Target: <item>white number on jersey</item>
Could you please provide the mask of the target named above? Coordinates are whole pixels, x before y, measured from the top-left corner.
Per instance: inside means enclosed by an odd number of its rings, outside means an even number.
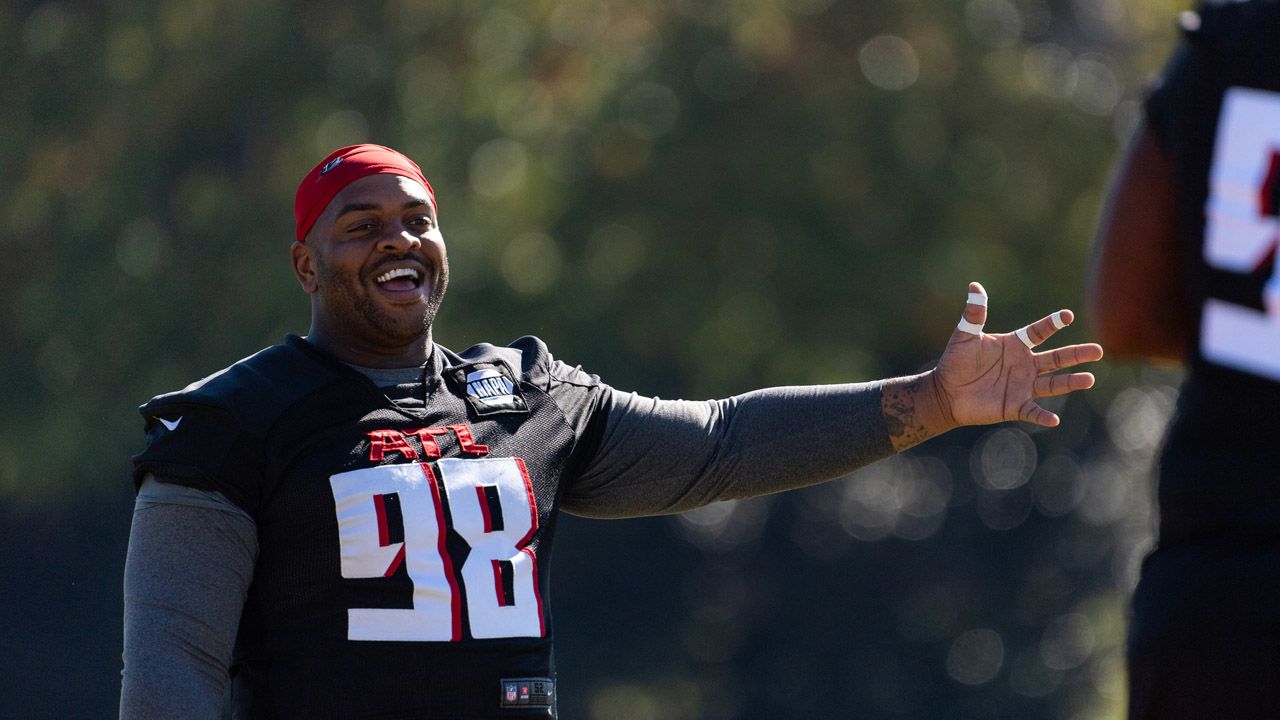
[[[426,462],[373,467],[337,474],[330,478],[337,512],[342,576],[349,579],[390,577],[404,564],[413,588],[411,609],[351,608],[348,612],[348,640],[457,641],[461,639],[461,594],[457,584],[459,576],[465,586],[471,636],[476,638],[539,637],[545,634],[542,603],[536,579],[536,559],[528,544],[538,526],[533,490],[523,461],[519,458],[443,459],[435,463],[436,472]],[[444,508],[435,472],[440,473],[455,529],[472,548],[459,573],[455,571],[445,545]]]
[[[1280,227],[1273,204],[1280,173],[1280,93],[1236,87],[1225,93],[1218,125],[1206,212],[1205,260],[1213,268],[1248,275],[1270,262],[1274,269],[1264,288],[1264,312],[1213,298],[1206,299],[1201,322],[1201,352],[1208,361],[1280,381],[1280,275],[1276,248],[1280,238]]]

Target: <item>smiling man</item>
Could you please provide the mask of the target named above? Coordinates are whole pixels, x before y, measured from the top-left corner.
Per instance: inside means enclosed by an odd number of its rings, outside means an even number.
[[[1034,348],[1073,319],[1062,310],[1012,333],[985,334],[987,293],[972,282],[963,315],[935,369],[917,376],[860,384],[772,388],[712,402],[664,401],[618,391],[580,369],[556,360],[536,337],[453,352],[434,342],[431,327],[448,282],[448,263],[433,190],[415,163],[389,148],[364,144],[335,151],[308,174],[297,191],[293,268],[312,306],[311,328],[175,393],[159,396],[143,406],[148,445],[134,460],[138,495],[126,569],[122,718],[221,718],[228,698],[236,718],[555,718],[556,695],[547,565],[559,511],[609,519],[679,512],[724,499],[749,497],[829,480],[960,425],[1019,420],[1052,427],[1059,419],[1035,400],[1091,387],[1091,374],[1054,372],[1102,357],[1101,347],[1085,343],[1037,353]]]
[[[448,266],[432,189],[415,164],[390,149],[367,145],[339,150],[304,179],[297,192],[295,206],[298,238],[292,249],[294,268],[302,287],[313,299],[312,323],[307,337],[316,345],[330,348],[345,362],[376,367],[400,366],[406,360],[421,366],[431,348],[431,327],[447,286]],[[378,253],[370,254],[370,241],[388,240]]]

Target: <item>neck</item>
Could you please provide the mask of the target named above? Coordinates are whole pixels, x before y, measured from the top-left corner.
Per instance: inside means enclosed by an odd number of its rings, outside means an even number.
[[[398,342],[392,338],[380,338],[374,342],[362,337],[344,337],[332,332],[313,320],[306,337],[309,342],[344,363],[367,368],[404,368],[421,366],[430,358],[433,347],[431,329],[427,328],[423,333],[406,342]]]

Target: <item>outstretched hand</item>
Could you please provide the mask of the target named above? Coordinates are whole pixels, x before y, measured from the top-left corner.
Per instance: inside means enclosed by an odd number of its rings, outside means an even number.
[[[957,426],[995,423],[1003,421],[1018,420],[1049,427],[1060,424],[1058,416],[1040,406],[1036,399],[1057,396],[1092,387],[1096,378],[1089,372],[1053,373],[1087,362],[1099,361],[1104,354],[1101,346],[1094,343],[1069,345],[1042,352],[1033,350],[1074,320],[1073,312],[1063,309],[1011,333],[987,333],[981,330],[987,319],[986,292],[980,283],[969,284],[970,301],[965,308],[961,325],[953,333],[939,361],[934,375],[939,407],[945,419]]]
[[[969,299],[958,327],[953,333],[935,369],[922,375],[885,381],[882,388],[882,408],[891,443],[898,452],[955,427],[1018,420],[1051,427],[1060,423],[1058,416],[1040,406],[1036,399],[1057,396],[1093,387],[1095,377],[1089,372],[1054,373],[1080,364],[1100,360],[1104,350],[1096,343],[1076,344],[1037,353],[1034,349],[1075,319],[1072,311],[1063,309],[1011,333],[986,333],[983,328],[987,318],[987,294],[979,282],[969,283]]]

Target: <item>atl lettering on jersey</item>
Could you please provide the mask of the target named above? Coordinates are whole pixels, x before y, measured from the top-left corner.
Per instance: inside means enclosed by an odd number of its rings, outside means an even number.
[[[471,428],[465,422],[439,427],[427,427],[409,430],[376,430],[365,432],[370,439],[369,458],[370,462],[381,462],[391,453],[399,453],[405,460],[414,460],[423,457],[430,459],[442,458],[442,452],[437,437],[451,434],[455,438],[459,450],[464,454],[480,456],[487,455],[490,449],[487,445],[476,442]],[[421,451],[411,443],[410,439],[416,439]]]

